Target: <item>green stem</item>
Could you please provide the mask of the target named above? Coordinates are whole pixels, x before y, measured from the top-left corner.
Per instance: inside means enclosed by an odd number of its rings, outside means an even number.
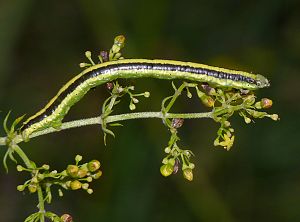
[[[39,203],[38,206],[40,214],[40,222],[45,222],[45,211],[44,198],[42,189],[40,185],[38,185],[37,189],[38,195],[38,199]]]
[[[37,189],[38,195],[38,202],[39,202],[38,206],[40,214],[40,222],[45,222],[45,212],[44,199],[42,189],[39,184]],[[24,163],[28,169],[33,169],[34,167],[32,163],[22,149],[17,145],[14,146],[14,151],[17,153]]]
[[[14,151],[17,153],[24,163],[28,169],[33,169],[34,165],[33,167],[32,163],[22,149],[17,145],[14,146]]]
[[[164,115],[160,112],[134,112],[136,113],[131,113],[123,114],[108,116],[106,119],[106,123],[116,122],[128,120],[133,119],[159,118],[161,119],[166,118],[182,118],[186,119],[203,118],[212,118],[212,112],[196,113],[167,113]],[[100,117],[93,117],[95,118],[90,118],[72,121],[63,123],[60,129],[60,130],[55,129],[51,127],[41,131],[36,132],[30,135],[30,138],[32,138],[51,133],[58,132],[62,130],[90,125],[97,125],[102,124],[102,118]],[[22,142],[23,140],[22,136],[21,135],[17,135],[14,139],[15,144]],[[6,144],[6,137],[1,137],[0,140],[0,146],[5,146]]]
[[[166,113],[169,111],[174,104],[176,100],[181,94],[182,90],[187,86],[185,82],[176,90],[175,91],[175,92],[171,100],[168,105],[163,111]]]

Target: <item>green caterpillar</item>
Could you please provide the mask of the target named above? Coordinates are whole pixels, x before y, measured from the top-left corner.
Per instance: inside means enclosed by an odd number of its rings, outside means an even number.
[[[64,117],[72,106],[77,102],[93,87],[121,78],[150,78],[167,79],[171,80],[176,79],[182,79],[197,82],[204,82],[217,87],[254,90],[261,88],[268,87],[270,84],[265,76],[253,74],[247,72],[215,67],[201,64],[186,62],[167,60],[129,59],[121,59],[119,60],[106,62],[92,66],[88,68],[65,84],[46,106],[34,115],[28,118],[23,124],[20,130],[24,138],[28,138],[34,132],[51,127],[59,127]]]

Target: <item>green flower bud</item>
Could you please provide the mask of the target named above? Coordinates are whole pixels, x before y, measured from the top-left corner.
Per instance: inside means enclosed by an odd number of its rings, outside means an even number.
[[[149,96],[150,98],[150,92],[146,91],[145,93],[144,91],[144,97],[148,98]]]
[[[73,177],[77,177],[78,171],[79,171],[79,167],[75,165],[68,165],[67,168],[67,170],[66,170],[69,176]]]
[[[44,170],[49,170],[50,168],[50,166],[46,164],[43,164],[42,167]]]
[[[170,164],[166,164],[164,165],[163,165],[160,167],[160,171],[162,175],[166,177],[172,174],[173,172],[173,166]]]
[[[40,172],[37,176],[38,181],[40,181],[44,179],[45,177],[45,175],[44,174],[40,174]]]
[[[90,176],[86,178],[87,183],[88,182],[92,182],[93,178]]]
[[[200,97],[201,100],[204,105],[208,107],[213,107],[214,106],[214,102],[215,102],[213,98],[204,94],[202,97]]]
[[[228,121],[224,121],[224,125],[227,129],[230,125],[231,127],[231,123]]]
[[[91,51],[86,51],[85,54],[86,57],[89,58],[91,57]]]
[[[36,176],[35,176],[30,180],[34,183],[38,183],[38,180]]]
[[[76,180],[75,180],[70,183],[70,187],[72,190],[76,190],[80,189],[82,185],[80,181]]]
[[[98,179],[102,176],[102,172],[103,171],[99,170],[94,174],[93,173],[92,178],[94,179]]]
[[[21,165],[17,165],[17,171],[20,172],[24,170],[24,169]]]
[[[269,116],[271,117],[270,118],[275,121],[279,120],[279,118],[278,114],[273,114]]]
[[[195,165],[192,163],[190,163],[189,166],[190,169],[194,169]]]
[[[76,163],[80,162],[82,160],[82,156],[80,155],[76,155],[75,159]]]
[[[168,158],[167,157],[163,159],[162,162],[163,164],[167,164],[168,162]]]
[[[60,217],[62,221],[63,222],[73,222],[72,216],[68,214],[64,214]]]
[[[136,98],[132,98],[133,103],[138,103],[140,101]]]
[[[130,102],[129,109],[131,110],[135,110],[136,108],[135,104],[131,103]]]
[[[256,102],[254,106],[255,106],[256,109],[262,109],[262,105],[261,101],[257,102]]]
[[[82,189],[87,190],[89,186],[89,184],[87,183],[83,183],[82,185]]]
[[[77,177],[82,178],[86,176],[88,172],[87,170],[83,169],[79,169],[77,173]]]
[[[72,181],[66,181],[65,184],[69,189]]]
[[[63,197],[63,191],[60,189],[58,189],[58,193],[60,197]]]
[[[29,192],[31,193],[35,193],[37,190],[37,184],[35,183],[29,183],[28,188]]]
[[[166,154],[167,152],[167,154],[171,152],[171,151],[170,147],[166,147],[164,150]]]
[[[125,36],[123,35],[118,35],[120,36],[116,36],[114,40],[114,44],[120,46],[118,47],[123,48],[125,44]]]
[[[79,66],[80,68],[84,68],[88,66],[90,66],[90,64],[86,63],[80,63]]]
[[[24,191],[24,190],[26,186],[22,185],[18,185],[17,188],[18,191]]]
[[[192,181],[193,179],[193,174],[192,169],[188,168],[184,170],[183,169],[183,174],[184,178],[188,180],[188,181]]]
[[[89,162],[88,165],[88,169],[90,172],[94,172],[98,170],[99,169],[101,165],[99,161],[97,160],[93,160]]]
[[[169,165],[174,166],[175,162],[175,159],[172,158],[168,160],[168,164],[171,164]]]
[[[93,191],[90,187],[88,190],[87,188],[87,193],[90,194],[94,193],[93,192]]]
[[[244,115],[244,120],[246,124],[247,124],[251,123],[251,119],[245,116]]]

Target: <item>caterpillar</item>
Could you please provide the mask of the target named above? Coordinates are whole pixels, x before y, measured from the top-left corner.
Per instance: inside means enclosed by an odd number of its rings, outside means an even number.
[[[22,134],[23,138],[28,138],[33,133],[50,127],[59,128],[64,117],[72,106],[77,102],[93,87],[121,78],[150,78],[167,79],[171,80],[176,79],[181,79],[198,82],[204,82],[217,87],[254,90],[261,88],[268,87],[270,84],[267,78],[262,75],[216,67],[202,64],[169,60],[131,59],[121,59],[119,60],[106,62],[92,66],[86,69],[66,83],[48,103],[45,107],[29,118],[25,121],[19,130]]]

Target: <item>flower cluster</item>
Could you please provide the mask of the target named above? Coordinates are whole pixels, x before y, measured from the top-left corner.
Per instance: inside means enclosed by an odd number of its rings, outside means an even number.
[[[66,169],[61,172],[58,172],[55,170],[50,171],[49,165],[44,164],[43,166],[30,169],[24,167],[20,165],[17,165],[17,169],[19,172],[24,171],[31,172],[32,178],[28,180],[23,184],[18,186],[17,188],[19,191],[23,191],[27,188],[30,193],[35,193],[40,185],[46,192],[46,196],[45,200],[50,203],[52,199],[51,185],[57,185],[67,190],[76,190],[81,189],[86,190],[90,195],[93,191],[89,186],[92,181],[101,177],[102,173],[100,169],[100,163],[97,159],[86,163],[80,164],[78,163],[82,160],[82,156],[78,155],[75,158],[76,163],[73,165],[68,165]],[[62,191],[59,187],[58,192],[59,196],[64,196]]]

